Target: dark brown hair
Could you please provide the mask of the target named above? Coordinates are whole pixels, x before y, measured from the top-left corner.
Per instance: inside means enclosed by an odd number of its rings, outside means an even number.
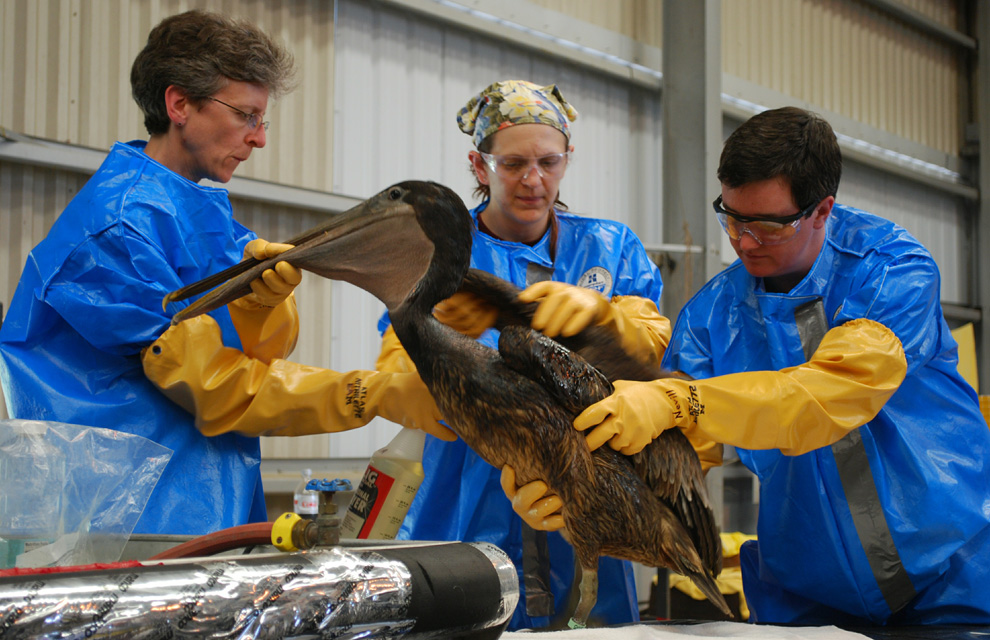
[[[784,107],[763,112],[752,117],[733,132],[724,144],[717,173],[720,182],[731,188],[737,188],[750,183],[781,177],[789,182],[796,206],[803,209],[827,197],[836,195],[842,171],[842,157],[835,134],[828,122],[816,114],[794,107]]]

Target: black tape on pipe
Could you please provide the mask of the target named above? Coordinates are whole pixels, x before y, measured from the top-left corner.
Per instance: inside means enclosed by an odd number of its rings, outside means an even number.
[[[463,544],[397,548],[379,552],[384,556],[402,562],[411,572],[412,592],[409,616],[417,621],[411,632],[415,633],[446,629],[474,627],[495,621],[502,615],[503,595],[500,580],[491,559],[475,547]]]

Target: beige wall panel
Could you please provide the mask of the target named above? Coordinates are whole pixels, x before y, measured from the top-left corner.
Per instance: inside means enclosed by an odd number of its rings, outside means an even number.
[[[166,16],[192,8],[213,10],[253,21],[289,46],[299,67],[299,89],[269,106],[267,117],[272,121],[266,149],[256,153],[237,175],[321,190],[330,190],[332,137],[333,1],[319,0],[0,0],[0,127],[37,137],[106,150],[116,141],[148,137],[139,111],[130,95],[129,75],[131,63],[142,47],[151,28]]]
[[[846,0],[734,0],[723,2],[723,61],[725,73],[748,80],[951,155],[958,155],[962,134],[958,120],[960,93],[960,53],[955,46],[911,28],[863,3]],[[919,2],[911,4],[919,12],[921,4],[951,22],[952,11],[935,11],[953,2]]]
[[[959,0],[898,0],[900,4],[926,17],[942,26],[954,29],[959,29],[960,23]]]
[[[564,14],[621,34],[652,46],[660,47],[662,6],[662,0],[532,0],[533,4]]]

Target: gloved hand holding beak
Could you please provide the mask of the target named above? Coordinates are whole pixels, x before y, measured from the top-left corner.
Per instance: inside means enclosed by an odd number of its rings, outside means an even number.
[[[245,297],[258,304],[267,307],[276,307],[284,301],[301,281],[302,277],[301,271],[289,263],[284,261],[276,263],[274,269],[268,269],[263,272],[262,276],[249,283],[253,293]],[[276,256],[292,248],[293,244],[273,243],[260,238],[256,238],[247,244],[244,251],[244,258],[254,258],[260,260],[265,260]]]

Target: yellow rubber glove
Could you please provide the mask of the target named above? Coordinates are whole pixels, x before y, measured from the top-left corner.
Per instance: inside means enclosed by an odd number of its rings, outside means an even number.
[[[278,262],[273,269],[268,269],[263,272],[262,276],[249,283],[253,293],[244,297],[250,301],[265,307],[276,307],[284,301],[301,281],[303,272],[287,262]],[[257,237],[245,246],[244,257],[262,260],[274,257],[294,247],[293,245],[280,243],[272,243]]]
[[[873,419],[905,378],[907,367],[903,349],[896,335],[879,322],[861,318],[829,330],[809,362],[779,371],[742,372],[701,380],[662,379],[648,382],[616,381],[614,394],[584,410],[573,422],[578,430],[592,429],[586,440],[592,450],[605,443],[625,454],[635,454],[667,428],[680,427],[693,442],[708,440],[756,450],[778,449],[786,455],[799,455],[836,442],[849,432]]]
[[[688,439],[699,459],[703,473],[707,474],[710,469],[717,466],[721,466],[723,462],[723,444],[704,438],[701,434],[688,432],[684,432]]]
[[[228,309],[241,342],[245,354],[267,363],[276,358],[286,358],[293,350],[297,342],[299,328],[298,313],[292,289],[301,279],[301,273],[287,263],[279,263],[275,269],[287,272],[287,278],[283,278],[270,269],[265,272],[274,283],[274,288],[264,283],[264,275],[250,284],[254,292],[230,303]],[[261,239],[254,239],[246,245],[244,256],[263,259],[280,254],[293,246],[286,244],[269,243]],[[286,293],[280,299],[275,289]]]
[[[451,432],[439,424],[440,412],[417,374],[398,374],[370,371],[336,372],[277,359],[267,363],[249,357],[239,350],[223,346],[219,327],[209,315],[203,315],[172,326],[141,354],[145,375],[162,393],[194,415],[197,428],[210,437],[231,431],[247,435],[291,436],[343,431],[362,426],[377,416],[442,437],[452,437]]]
[[[376,362],[376,369],[381,372],[387,372],[407,374],[415,379],[429,397],[432,403],[432,398],[418,374],[417,369],[395,333],[394,328],[390,325],[386,330],[383,336],[382,349]],[[457,439],[456,434],[444,425],[440,424],[435,428],[431,424],[429,429],[424,429],[429,433],[441,439],[448,441],[453,441]]]
[[[592,324],[607,327],[614,335],[619,336],[624,350],[645,362],[658,365],[669,342],[671,334],[671,326],[668,319],[660,315],[654,302],[648,299],[635,296],[617,296],[609,300],[593,290],[560,282],[544,281],[533,284],[519,294],[518,299],[523,302],[540,302],[532,322],[532,327],[551,337],[561,336],[569,338]]]
[[[441,302],[434,307],[434,316],[441,322],[463,334],[477,339],[487,329],[494,326],[498,311],[495,308],[473,294],[462,292],[457,292],[449,298]]]
[[[555,494],[547,494],[548,487],[542,480],[536,480],[518,488],[514,469],[506,464],[502,469],[500,480],[504,492],[511,502],[513,510],[533,529],[549,531],[555,531],[564,528],[564,519],[560,512],[564,502]]]
[[[434,307],[434,316],[441,322],[470,337],[477,338],[488,328],[493,327],[497,314],[497,310],[472,294],[464,292],[458,292]],[[390,325],[383,334],[381,350],[375,365],[378,371],[413,372],[417,369],[395,333],[394,328]]]
[[[375,366],[376,370],[382,371],[407,373],[410,372],[417,372],[417,368],[400,342],[394,330],[393,326],[389,325],[383,335],[381,351],[376,361]]]
[[[276,358],[285,358],[294,351],[299,331],[299,320],[295,297],[291,295],[281,304],[273,308],[265,307],[247,300],[250,296],[228,303],[228,310],[242,344],[242,349],[247,356],[267,363]]]

